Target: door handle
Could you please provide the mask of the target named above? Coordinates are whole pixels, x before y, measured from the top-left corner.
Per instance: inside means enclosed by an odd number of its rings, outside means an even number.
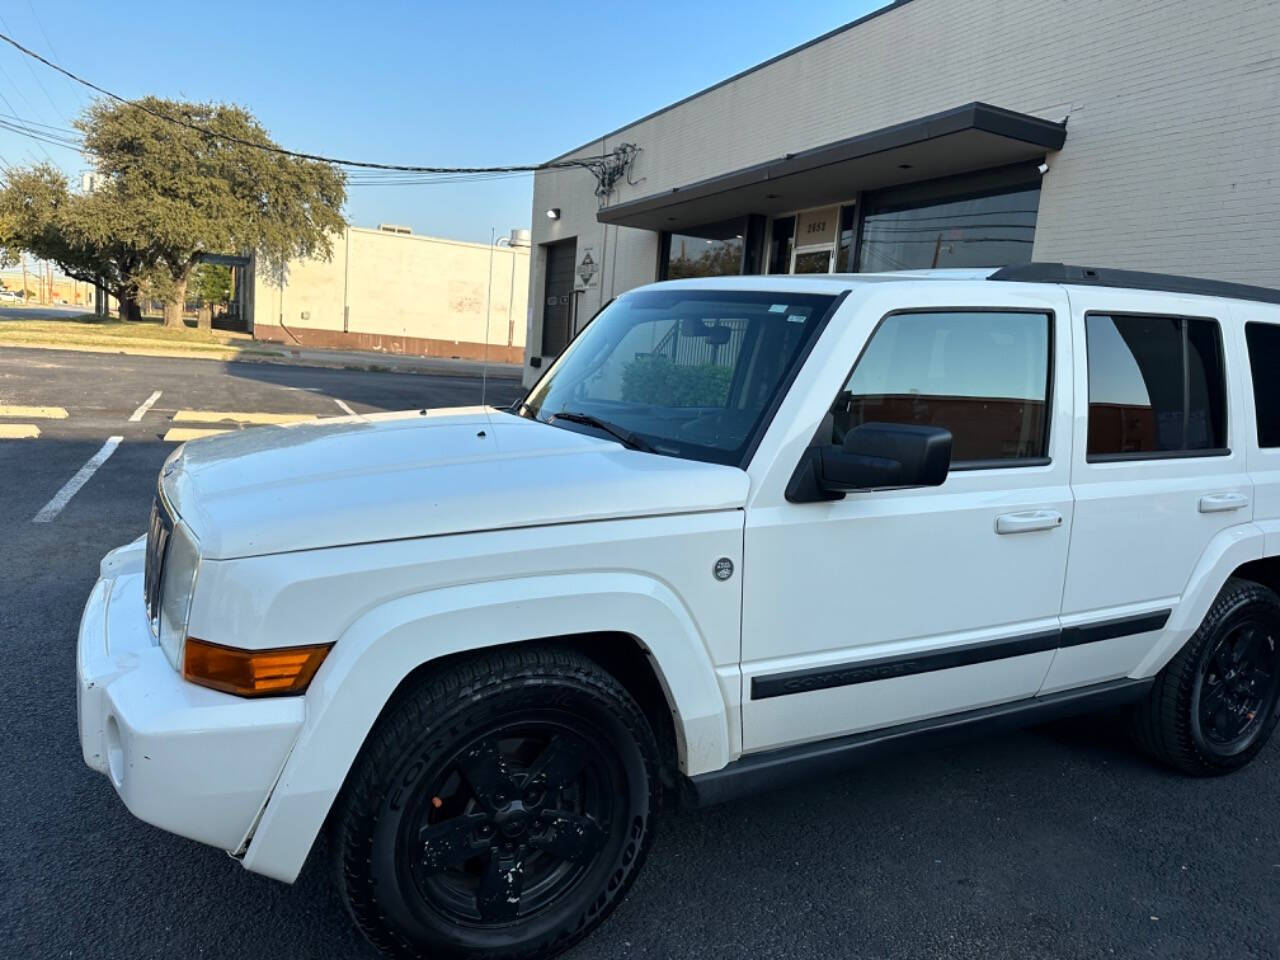
[[[1204,513],[1224,512],[1237,510],[1247,507],[1249,503],[1249,499],[1246,495],[1238,493],[1219,493],[1217,494],[1208,494],[1200,497],[1198,505],[1199,512]]]
[[[1055,529],[1063,524],[1063,516],[1056,510],[1033,510],[1001,515],[996,518],[996,533],[1003,535]]]

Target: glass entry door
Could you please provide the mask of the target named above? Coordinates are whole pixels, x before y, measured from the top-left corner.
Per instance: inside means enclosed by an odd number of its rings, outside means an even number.
[[[790,272],[794,274],[825,274],[831,272],[839,221],[839,207],[829,207],[800,212],[796,217],[794,253]]]
[[[798,251],[795,255],[791,273],[796,274],[825,274],[831,272],[831,266],[832,248],[814,250]]]

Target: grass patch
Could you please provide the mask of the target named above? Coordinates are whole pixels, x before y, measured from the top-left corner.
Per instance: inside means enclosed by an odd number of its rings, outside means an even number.
[[[202,331],[192,324],[181,330],[166,328],[159,319],[128,322],[86,314],[57,318],[44,317],[28,319],[7,317],[0,320],[0,341],[13,345],[32,345],[74,348],[177,350],[191,353],[224,355],[242,352],[248,349],[270,355],[273,351],[255,350],[256,345],[250,334],[225,331]]]
[[[181,330],[164,327],[161,320],[145,319],[139,322],[125,322],[115,318],[97,317],[91,313],[60,318],[45,317],[29,319],[6,317],[0,320],[0,335],[19,334],[59,338],[77,338],[84,336],[117,340],[148,340],[170,343],[197,344],[238,345],[253,339],[246,333],[214,330],[202,331],[191,323]]]

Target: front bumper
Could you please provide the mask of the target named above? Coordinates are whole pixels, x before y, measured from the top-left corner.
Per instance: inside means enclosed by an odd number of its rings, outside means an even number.
[[[138,818],[170,832],[231,851],[241,850],[282,768],[306,715],[302,696],[251,701],[186,683],[169,663],[153,637],[145,615],[142,576],[144,544],[138,540],[108,554],[101,563],[101,575],[87,601],[79,631],[77,655],[77,699],[80,737],[85,762],[108,777],[128,809]]]

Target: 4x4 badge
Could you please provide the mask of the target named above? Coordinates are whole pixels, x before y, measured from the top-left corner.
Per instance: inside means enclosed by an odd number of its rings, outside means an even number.
[[[734,565],[731,559],[726,557],[722,557],[717,560],[713,566],[713,574],[718,581],[727,581],[733,575],[734,569]]]

